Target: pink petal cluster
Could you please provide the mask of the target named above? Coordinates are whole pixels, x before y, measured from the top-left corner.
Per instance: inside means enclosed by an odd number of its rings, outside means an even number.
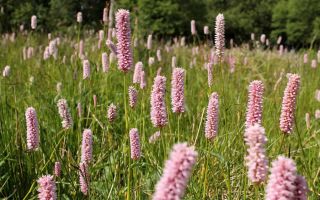
[[[251,126],[252,126],[257,123],[257,124],[261,125],[262,118],[263,100],[264,86],[262,82],[263,81],[255,80],[250,83],[248,91],[249,92],[248,96],[248,100],[246,118],[246,128],[248,128]]]
[[[83,132],[82,138],[81,155],[81,162],[83,162],[90,163],[92,159],[92,131],[89,129],[85,129]]]
[[[117,114],[117,107],[112,103],[111,103],[108,108],[107,119],[108,117],[109,122],[113,122],[116,118]]]
[[[160,131],[156,131],[154,134],[149,137],[149,143],[155,143],[160,137]]]
[[[156,55],[159,62],[161,62],[162,58],[161,54],[161,50],[159,49],[157,49]]]
[[[56,188],[56,184],[52,175],[45,175],[41,177],[37,180],[37,183],[39,184],[38,193],[39,191],[38,198],[40,200],[55,200],[57,199]]]
[[[80,189],[83,194],[86,195],[88,194],[89,176],[89,172],[88,163],[84,162],[81,162],[79,166],[79,175]]]
[[[116,14],[115,19],[116,17],[116,27],[117,35],[116,33],[118,44],[117,42],[118,63],[118,67],[121,71],[126,72],[131,68],[133,62],[131,44],[131,40],[130,19],[130,15],[128,10],[120,9],[119,9]]]
[[[61,163],[59,162],[55,162],[54,170],[54,174],[56,177],[60,177],[61,173]]]
[[[270,173],[268,184],[266,190],[266,200],[277,200],[281,199],[286,200],[301,200],[306,199],[308,190],[307,185],[303,177],[299,176],[296,170],[296,166],[293,160],[280,155],[276,160],[272,162],[271,175]]]
[[[77,15],[77,21],[78,23],[82,23],[83,19],[82,12],[78,12]]]
[[[207,117],[205,127],[205,137],[211,140],[215,138],[217,134],[218,130],[219,111],[219,97],[217,93],[215,92],[213,92],[210,97],[207,109]]]
[[[246,164],[247,168],[248,166],[248,176],[251,182],[254,183],[261,183],[265,181],[267,177],[268,171],[268,161],[265,149],[265,145],[267,141],[264,128],[259,125],[260,124],[255,124],[255,125],[248,127],[245,132],[245,142],[248,147],[247,151],[248,153],[246,157],[245,156]]]
[[[106,42],[107,47],[108,46],[112,53],[114,53],[114,55],[117,55],[117,48],[112,41],[108,39]]]
[[[90,62],[88,60],[84,60],[83,63],[83,79],[85,79],[89,78],[90,74]]]
[[[306,64],[308,63],[308,54],[306,52],[303,57],[303,61],[305,65]]]
[[[147,86],[146,85],[145,72],[143,71],[141,71],[140,76],[140,88],[143,89]]]
[[[59,99],[57,105],[60,116],[62,119],[62,126],[64,129],[68,129],[72,127],[73,122],[68,106],[67,101],[64,99]]]
[[[196,35],[197,31],[196,30],[195,20],[191,20],[190,24],[191,22],[191,33],[192,35]]]
[[[171,92],[171,97],[172,109],[174,113],[182,113],[185,111],[185,107],[184,88],[185,70],[181,68],[174,68],[172,73],[172,77],[171,86],[172,87]]]
[[[109,64],[108,57],[107,53],[103,52],[105,53],[102,53],[101,59],[103,72],[108,72],[109,68]]]
[[[136,63],[133,76],[133,83],[140,83],[141,79],[141,73],[143,70],[143,63],[139,61],[139,62]]]
[[[8,66],[5,66],[5,67],[2,74],[4,78],[5,77],[8,77],[10,74],[11,69],[10,66],[6,65]]]
[[[132,86],[130,86],[128,90],[129,98],[129,105],[132,109],[133,108],[136,106],[138,97],[138,93],[136,89]]]
[[[165,101],[166,83],[166,77],[162,76],[156,76],[154,79],[154,83],[152,88],[151,99],[151,120],[154,127],[162,127],[166,125],[168,123],[167,118],[167,114]]]
[[[32,107],[28,107],[25,114],[26,119],[27,135],[27,149],[30,150],[34,150],[38,148],[39,146],[39,129],[37,117],[36,110]]]
[[[148,35],[147,44],[147,49],[150,50],[152,49],[152,35],[150,35],[152,34]]]
[[[213,82],[213,64],[214,63],[210,62],[208,63],[207,64],[207,68],[208,82],[208,86],[211,87]]]
[[[153,196],[153,200],[167,200],[171,199],[178,200],[183,198],[190,175],[191,175],[192,169],[196,161],[198,155],[194,148],[195,147],[188,147],[186,143],[182,143],[174,145],[169,157],[165,164],[162,177],[157,184],[155,188],[155,192]]]
[[[32,29],[36,29],[37,25],[37,16],[33,15],[31,18],[31,27]]]
[[[292,131],[294,123],[294,118],[296,102],[297,95],[300,85],[300,76],[296,74],[288,74],[287,76],[289,80],[288,81],[284,94],[283,98],[282,105],[280,120],[280,127],[281,131],[288,134]]]
[[[218,14],[216,18],[215,33],[215,41],[216,55],[219,57],[220,61],[224,54],[225,40],[225,26],[224,17],[222,13]]]
[[[131,158],[135,160],[139,159],[141,155],[140,142],[138,130],[137,128],[132,128],[129,133],[130,141],[131,157]]]

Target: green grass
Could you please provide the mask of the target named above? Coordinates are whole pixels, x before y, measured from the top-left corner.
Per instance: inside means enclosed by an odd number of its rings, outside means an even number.
[[[302,54],[288,53],[280,57],[276,52],[257,50],[250,51],[243,48],[230,49],[226,53],[236,56],[236,68],[234,73],[229,73],[229,66],[225,64],[214,66],[213,85],[210,89],[207,83],[207,73],[204,69],[204,55],[211,51],[207,46],[200,45],[197,63],[193,68],[188,67],[192,57],[192,46],[175,48],[168,54],[162,44],[153,45],[154,49],[149,52],[142,45],[134,49],[134,62],[143,61],[148,84],[145,90],[139,90],[138,106],[133,110],[128,106],[127,93],[128,86],[132,84],[132,72],[125,74],[118,70],[116,62],[111,63],[109,73],[103,73],[101,66],[101,53],[105,51],[109,54],[109,50],[103,45],[103,49],[92,51],[92,47],[97,45],[98,40],[92,36],[85,36],[85,49],[91,64],[91,79],[82,80],[82,64],[79,58],[70,59],[76,39],[62,37],[57,61],[52,58],[46,61],[42,60],[43,51],[48,42],[45,38],[35,34],[31,37],[19,36],[15,42],[1,41],[0,61],[1,71],[5,65],[11,65],[11,73],[9,77],[0,79],[0,174],[0,197],[11,199],[37,199],[37,180],[40,176],[53,173],[54,162],[60,161],[62,165],[62,176],[56,179],[58,199],[86,199],[80,192],[78,169],[80,158],[81,134],[86,127],[93,131],[93,161],[90,165],[90,190],[88,199],[150,199],[172,146],[179,141],[194,145],[199,155],[187,188],[185,199],[263,199],[265,194],[265,185],[254,187],[247,178],[247,170],[244,163],[246,152],[243,138],[248,86],[251,81],[257,79],[262,80],[265,86],[263,117],[263,124],[268,138],[267,151],[270,162],[281,154],[289,157],[295,160],[299,173],[306,177],[310,189],[309,198],[317,200],[320,194],[320,122],[314,118],[314,111],[320,108],[320,103],[314,98],[315,90],[320,87],[320,67],[313,69],[308,65],[302,64]],[[166,102],[169,120],[168,125],[161,130],[161,140],[153,144],[149,144],[148,139],[157,129],[152,126],[150,118],[150,94],[153,80],[158,67],[162,67],[162,72],[167,78]],[[279,131],[279,119],[283,92],[287,82],[285,74],[289,72],[301,74],[301,86],[297,100],[296,125],[292,134],[286,137]],[[177,56],[178,65],[186,70],[185,92],[186,104],[186,112],[182,114],[178,131],[178,116],[171,111],[170,92],[171,70],[171,58],[173,54]],[[219,133],[213,142],[207,141],[204,136],[204,126],[209,95],[214,91],[219,94],[220,106]],[[34,152],[28,152],[26,148],[26,138],[25,111],[30,105],[36,109],[40,128],[40,148]],[[61,98],[67,99],[74,122],[72,130],[63,130],[56,103]],[[136,127],[139,131],[143,158],[137,161],[130,160],[129,130]],[[118,116],[114,124],[107,121],[107,108],[112,102],[118,106]],[[148,67],[148,55],[156,57],[156,48],[162,49],[162,61]],[[23,60],[22,49],[27,45],[35,47],[35,54],[31,59]],[[305,115],[308,111],[311,115],[311,130],[306,130]],[[76,108],[79,101],[82,105],[83,112],[80,119]],[[58,95],[56,89],[57,82],[62,82],[62,93]],[[273,88],[283,70],[284,76],[276,89]],[[93,108],[93,95],[97,95],[98,103],[97,107]],[[242,65],[245,55],[250,63],[246,66]],[[65,54],[67,63],[62,64],[62,59]],[[30,84],[29,77],[34,76],[34,82]],[[315,57],[314,52],[309,52],[309,57]]]

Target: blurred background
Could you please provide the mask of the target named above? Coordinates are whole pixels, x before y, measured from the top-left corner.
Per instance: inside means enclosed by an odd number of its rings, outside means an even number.
[[[114,10],[121,8],[129,9],[131,11],[132,29],[141,36],[145,36],[152,33],[158,39],[181,35],[190,36],[190,20],[195,19],[198,33],[198,35],[203,37],[203,26],[208,25],[212,35],[214,28],[214,23],[216,15],[220,12],[224,14],[226,22],[226,37],[227,41],[232,38],[237,44],[250,40],[250,34],[255,33],[256,37],[265,33],[273,43],[281,34],[283,43],[287,46],[293,48],[318,48],[320,41],[320,0],[114,0]],[[80,10],[83,14],[83,28],[99,30],[103,26],[102,19],[103,8],[110,6],[110,1],[100,0],[0,0],[0,32],[3,33],[17,31],[22,23],[27,30],[30,26],[30,17],[35,14],[38,18],[38,26],[41,32],[71,32],[76,24],[76,15]]]

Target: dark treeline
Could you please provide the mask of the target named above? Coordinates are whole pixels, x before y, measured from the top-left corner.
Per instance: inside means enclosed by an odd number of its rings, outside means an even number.
[[[255,33],[258,38],[263,32],[273,43],[281,34],[284,44],[298,48],[303,47],[317,47],[320,42],[320,0],[115,0],[115,10],[118,8],[125,8],[130,10],[132,14],[132,22],[133,26],[142,37],[151,33],[161,38],[176,35],[190,35],[190,20],[195,19],[199,36],[203,36],[203,26],[208,25],[212,33],[214,29],[215,16],[220,12],[224,14],[226,22],[226,39],[234,38],[237,43],[246,41],[250,39],[250,34]],[[30,28],[30,18],[34,13],[38,18],[39,29],[48,32],[67,30],[67,28],[76,23],[76,13],[80,10],[83,14],[84,22],[84,26],[98,29],[102,27],[102,14],[103,8],[107,6],[109,2],[104,0],[0,0],[1,11],[0,14],[0,32],[18,31],[20,25],[24,24],[26,28]]]

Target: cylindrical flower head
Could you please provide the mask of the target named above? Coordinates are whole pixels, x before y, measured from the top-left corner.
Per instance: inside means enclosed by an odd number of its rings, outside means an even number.
[[[307,64],[308,62],[308,55],[309,54],[305,53],[303,59],[304,64]]]
[[[85,79],[89,78],[90,74],[90,64],[89,60],[84,60],[83,63],[83,79]]]
[[[209,62],[208,64],[207,62],[207,67],[208,81],[208,86],[211,87],[213,82],[213,63]]]
[[[181,68],[174,68],[172,75],[172,79],[171,84],[172,88],[171,91],[171,95],[172,109],[174,113],[182,113],[185,111],[184,86],[185,70]]]
[[[248,127],[245,132],[245,141],[247,146],[248,146],[246,159],[246,165],[248,168],[248,176],[251,182],[254,183],[261,183],[265,181],[267,177],[268,171],[268,161],[265,149],[265,145],[267,141],[264,128],[259,125],[260,124],[255,124],[255,125]]]
[[[132,55],[131,42],[130,18],[130,16],[129,11],[123,9],[119,9],[116,14],[116,34],[118,43],[117,44],[118,69],[119,69],[124,72],[126,72],[131,69],[133,61]]]
[[[205,137],[208,139],[213,140],[216,136],[218,132],[218,128],[219,112],[219,97],[217,93],[215,92],[213,92],[210,97],[207,109],[207,116],[205,128]]]
[[[79,166],[79,175],[80,189],[83,194],[86,195],[88,194],[89,176],[89,168],[88,163],[84,162],[81,162]]]
[[[205,35],[209,35],[209,27],[208,26],[204,26],[204,33]]]
[[[57,105],[59,113],[59,114],[62,119],[62,126],[64,129],[68,129],[72,127],[73,122],[68,106],[67,101],[65,99],[62,99],[58,100],[58,101]]]
[[[61,163],[59,162],[55,162],[54,170],[54,174],[56,177],[60,177],[61,173]]]
[[[103,19],[102,17],[104,24],[106,24],[108,23],[108,10],[109,9],[105,8],[103,10]]]
[[[151,100],[151,120],[154,127],[162,127],[166,125],[168,123],[167,118],[167,114],[165,100],[165,91],[166,91],[165,87],[166,81],[166,77],[162,76],[156,76],[154,79],[154,83],[152,87]]]
[[[32,107],[28,107],[25,114],[26,119],[27,135],[27,149],[30,150],[34,150],[38,148],[39,146],[39,129],[37,117],[36,110]]]
[[[36,29],[37,25],[37,18],[34,14],[31,18],[31,27],[32,29]]]
[[[133,83],[140,83],[141,77],[141,73],[143,66],[142,61],[141,63],[140,61],[136,63],[133,76]]]
[[[249,88],[248,100],[246,118],[246,128],[248,128],[251,126],[252,126],[257,123],[257,124],[261,125],[262,117],[263,99],[264,87],[262,81],[256,80],[255,80],[250,83]]]
[[[102,66],[103,72],[108,72],[109,68],[109,64],[108,57],[107,53],[103,52],[105,53],[102,53],[102,58],[101,56],[102,62]]]
[[[216,54],[220,60],[220,62],[224,54],[225,40],[225,25],[224,18],[223,14],[218,14],[218,16],[216,18],[215,35],[215,42]]]
[[[103,40],[104,38],[104,31],[103,30],[99,30],[99,40]]]
[[[181,37],[180,44],[180,46],[184,47],[185,45],[185,39],[186,41],[185,37]]]
[[[160,131],[155,132],[153,135],[152,134],[149,138],[149,143],[155,143],[160,137]]]
[[[277,40],[277,44],[280,45],[282,40],[282,36],[279,36]]]
[[[137,128],[132,128],[130,131],[129,135],[130,137],[130,144],[131,154],[131,158],[135,160],[139,159],[141,155],[140,142],[138,130]]]
[[[266,43],[266,35],[264,34],[263,33],[260,37],[260,41],[262,44]]]
[[[311,62],[311,66],[312,68],[316,68],[317,67],[317,63],[316,59],[313,59]]]
[[[134,108],[135,107],[137,103],[138,93],[136,89],[132,86],[130,86],[128,90],[129,98],[129,104],[131,108]]]
[[[49,175],[45,175],[41,177],[37,180],[38,185],[39,183],[38,193],[39,191],[38,198],[40,200],[55,200],[57,199],[56,188],[56,184],[54,180],[53,176]]]
[[[152,49],[152,35],[150,35],[152,34],[148,35],[147,44],[147,49],[150,50]]]
[[[3,71],[3,77],[8,77],[10,74],[11,69],[10,66],[7,65],[7,67],[6,65]]]
[[[319,103],[320,101],[320,90],[316,90],[315,94],[315,98]]]
[[[143,71],[141,71],[140,76],[140,88],[143,89],[146,87],[145,72]]]
[[[150,66],[152,66],[153,65],[155,61],[154,57],[149,57],[148,64]]]
[[[108,39],[106,42],[106,44],[113,54],[114,53],[116,56],[117,54],[117,48],[112,41]]]
[[[251,33],[251,40],[254,41],[255,39],[255,34],[253,33]]]
[[[82,12],[78,12],[77,15],[77,21],[78,23],[82,23],[83,19],[82,14]]]
[[[155,190],[155,194],[154,192],[152,200],[167,200],[171,199],[178,200],[183,198],[188,181],[192,171],[192,169],[196,162],[198,154],[194,149],[194,147],[188,147],[186,143],[181,143],[174,145],[169,157],[165,164],[162,177],[161,178],[156,185]]]
[[[295,193],[296,189],[295,182],[297,176],[296,167],[294,161],[288,158],[281,156],[279,156],[276,160],[272,162],[271,174],[270,174],[268,183],[266,189],[266,200],[278,200],[282,199],[287,200],[294,200],[295,198]]]
[[[290,134],[293,128],[294,123],[294,119],[296,103],[297,94],[300,86],[300,76],[296,74],[288,74],[287,76],[289,80],[288,81],[284,94],[283,98],[282,105],[280,120],[280,127],[281,131],[287,134]]]
[[[315,117],[316,119],[320,119],[320,110],[318,108],[315,112]]]
[[[195,20],[191,20],[191,33],[192,35],[196,35],[196,29]]]
[[[295,200],[307,200],[308,186],[306,181],[304,177],[300,175],[296,175],[298,176],[296,177],[294,185],[295,185],[296,189],[294,193]]]
[[[109,122],[113,122],[116,118],[117,114],[117,109],[116,107],[113,103],[109,105],[108,109],[108,113],[107,117],[109,121]]]
[[[176,68],[177,63],[176,56],[173,56],[172,59],[172,67],[173,69]]]
[[[158,61],[161,62],[162,58],[161,54],[161,50],[159,48],[156,53]]]
[[[92,131],[90,129],[86,129],[83,131],[82,138],[81,156],[81,162],[83,162],[90,163],[92,159]]]

